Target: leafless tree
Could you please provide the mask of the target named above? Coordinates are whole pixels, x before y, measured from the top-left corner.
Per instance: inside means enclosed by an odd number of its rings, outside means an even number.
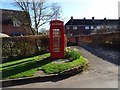
[[[62,17],[60,15],[62,11],[61,12],[61,8],[57,3],[53,3],[52,6],[52,8],[51,8],[54,13],[54,15],[52,19],[60,19]]]
[[[30,20],[28,19],[29,26],[30,24],[32,28],[33,26],[32,32],[34,32],[34,34],[39,34],[39,33],[38,31],[41,26],[47,23],[51,20],[53,19],[57,19],[60,18],[61,8],[57,3],[50,4],[46,2],[48,1],[42,0],[30,0],[32,1],[28,0],[15,0],[15,4],[13,4],[19,7],[19,8],[25,12],[27,17],[29,17],[29,14],[31,19]]]

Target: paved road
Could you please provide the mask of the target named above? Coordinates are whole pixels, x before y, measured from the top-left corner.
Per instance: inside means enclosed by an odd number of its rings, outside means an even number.
[[[58,78],[54,77],[56,78],[53,77],[51,80],[47,80],[43,82],[38,80],[36,81],[38,82],[33,82],[21,84],[16,86],[12,86],[8,88],[118,88],[118,66],[109,62],[106,61],[96,56],[95,56],[91,53],[80,47],[72,47],[74,48],[78,48],[80,52],[83,56],[89,60],[91,66],[90,66],[89,70],[86,71],[81,74],[76,75],[68,78],[63,79],[56,77]]]

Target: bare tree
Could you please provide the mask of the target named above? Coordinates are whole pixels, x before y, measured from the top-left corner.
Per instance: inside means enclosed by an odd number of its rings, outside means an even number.
[[[62,11],[61,12],[61,8],[57,3],[53,3],[51,8],[54,13],[54,15],[52,19],[60,19],[62,17],[60,15]]]
[[[56,3],[50,4],[49,4],[44,0],[31,0],[31,2],[28,0],[15,0],[15,5],[19,7],[21,9],[26,13],[26,17],[29,17],[29,14],[31,18],[32,19],[28,20],[29,25],[31,25],[31,27],[35,28],[31,30],[33,31],[31,32],[34,32],[35,34],[39,34],[38,29],[43,25],[47,23],[54,18],[60,18],[61,7]],[[35,29],[35,32],[34,31]]]

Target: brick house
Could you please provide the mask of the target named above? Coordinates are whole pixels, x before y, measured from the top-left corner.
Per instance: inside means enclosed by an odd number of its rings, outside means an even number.
[[[15,36],[28,35],[32,35],[32,32],[30,30],[31,28],[28,22],[29,21],[30,21],[30,17],[29,15],[29,19],[28,21],[27,19],[24,11],[9,10],[2,9],[0,10],[2,13],[2,33],[6,34],[10,36]]]
[[[94,19],[94,17],[91,18],[93,19],[85,19],[87,18],[81,19],[73,19],[73,17],[71,17],[71,18],[65,25],[65,34],[68,36],[72,36],[85,35],[99,33],[106,32],[110,32],[118,30],[118,26],[120,26],[120,18],[118,19],[105,19],[107,18],[101,19]]]

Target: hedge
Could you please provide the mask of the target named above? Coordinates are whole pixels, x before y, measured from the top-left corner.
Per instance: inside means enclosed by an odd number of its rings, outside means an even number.
[[[49,36],[50,35],[31,35],[29,36],[24,36],[20,37],[22,36],[12,37],[6,37],[2,38],[2,58],[4,61],[14,59],[21,59],[26,57],[30,57],[33,56],[38,55],[49,52],[50,45]],[[65,35],[65,48],[67,45],[67,39]]]
[[[49,36],[45,35],[40,36],[38,35],[34,36],[28,36],[20,37],[22,36],[12,37],[6,37],[2,38],[2,59],[9,59],[13,58],[11,59],[18,57],[16,58],[20,58],[32,56],[42,53],[50,51],[49,50]]]

